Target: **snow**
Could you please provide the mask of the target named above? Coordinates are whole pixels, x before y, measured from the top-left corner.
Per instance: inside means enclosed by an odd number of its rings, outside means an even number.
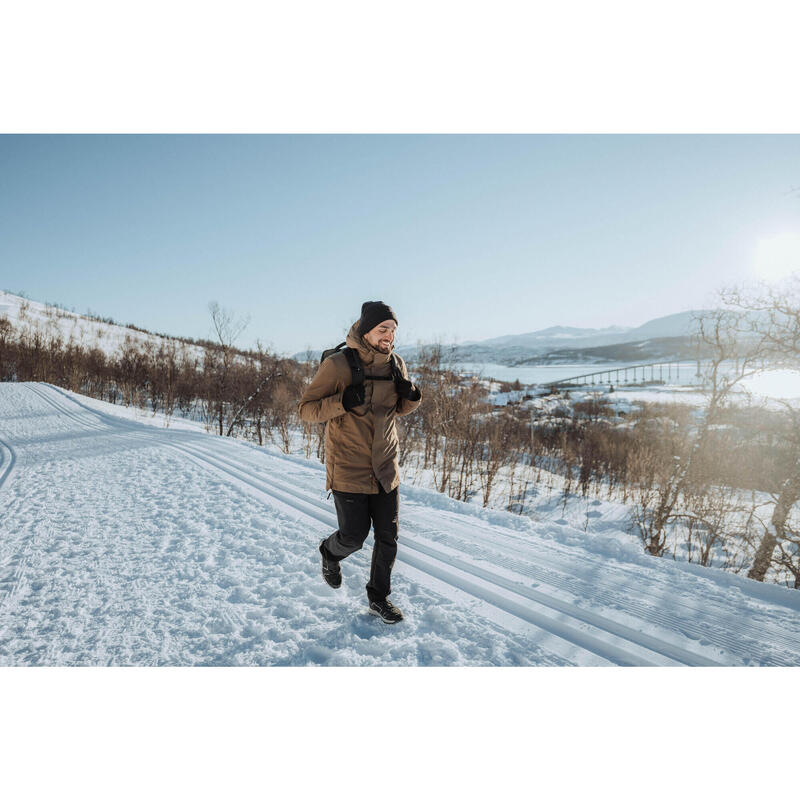
[[[119,324],[105,322],[46,303],[39,302],[4,291],[0,291],[0,318],[5,317],[17,331],[28,329],[76,343],[88,348],[96,347],[109,356],[117,354],[127,340],[138,345],[152,344],[157,347],[171,338],[126,327]],[[188,354],[201,357],[204,348],[196,345],[185,345]]]
[[[371,545],[343,562],[344,587],[336,592],[321,581],[316,545],[336,525],[333,504],[324,494],[324,466],[295,454],[210,435],[194,422],[165,421],[41,384],[0,383],[0,665],[551,665],[800,664],[800,594],[691,564],[647,557],[600,500],[566,516],[556,500],[538,504],[535,519],[462,503],[420,486],[402,485],[399,552],[394,572],[392,600],[407,614],[404,623],[389,627],[367,614],[365,592]]]

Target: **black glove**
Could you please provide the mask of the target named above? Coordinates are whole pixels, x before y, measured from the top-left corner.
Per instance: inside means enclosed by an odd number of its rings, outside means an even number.
[[[346,411],[349,411],[356,406],[361,405],[365,402],[365,387],[363,383],[348,386],[344,391],[342,397],[342,404]]]
[[[414,401],[420,399],[420,392],[413,384],[413,383],[401,377],[397,377],[395,380],[396,391],[399,397]]]

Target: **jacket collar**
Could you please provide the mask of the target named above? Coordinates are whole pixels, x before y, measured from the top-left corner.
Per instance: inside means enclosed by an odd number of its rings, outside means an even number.
[[[357,320],[352,326],[346,337],[346,346],[357,350],[362,361],[362,363],[371,365],[375,364],[378,365],[390,362],[393,347],[389,354],[383,353],[370,344],[359,334],[358,329],[359,322]]]

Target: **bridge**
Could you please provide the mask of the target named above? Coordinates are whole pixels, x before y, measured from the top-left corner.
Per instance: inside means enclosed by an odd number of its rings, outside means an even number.
[[[654,362],[609,368],[557,380],[542,385],[550,389],[566,388],[575,386],[638,383],[664,381],[665,376],[667,381],[680,380],[681,373],[687,378],[695,378],[701,376],[700,361],[695,363],[684,360],[669,360],[671,361]],[[649,382],[647,376],[648,368],[650,371]]]

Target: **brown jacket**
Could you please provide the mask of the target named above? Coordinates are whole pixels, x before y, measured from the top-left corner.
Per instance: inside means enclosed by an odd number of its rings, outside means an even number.
[[[394,418],[413,412],[421,402],[421,398],[413,401],[398,397],[393,381],[371,381],[369,375],[391,376],[390,355],[382,353],[365,341],[357,331],[358,323],[354,323],[346,339],[346,346],[357,349],[363,365],[365,377],[365,403],[346,412],[342,404],[343,390],[352,383],[351,371],[344,352],[339,352],[325,359],[298,404],[299,416],[306,422],[327,422],[325,434],[326,488],[344,492],[378,494],[378,481],[388,493],[400,484],[398,460],[398,440]],[[402,358],[395,354],[403,376],[408,380],[408,371]]]

